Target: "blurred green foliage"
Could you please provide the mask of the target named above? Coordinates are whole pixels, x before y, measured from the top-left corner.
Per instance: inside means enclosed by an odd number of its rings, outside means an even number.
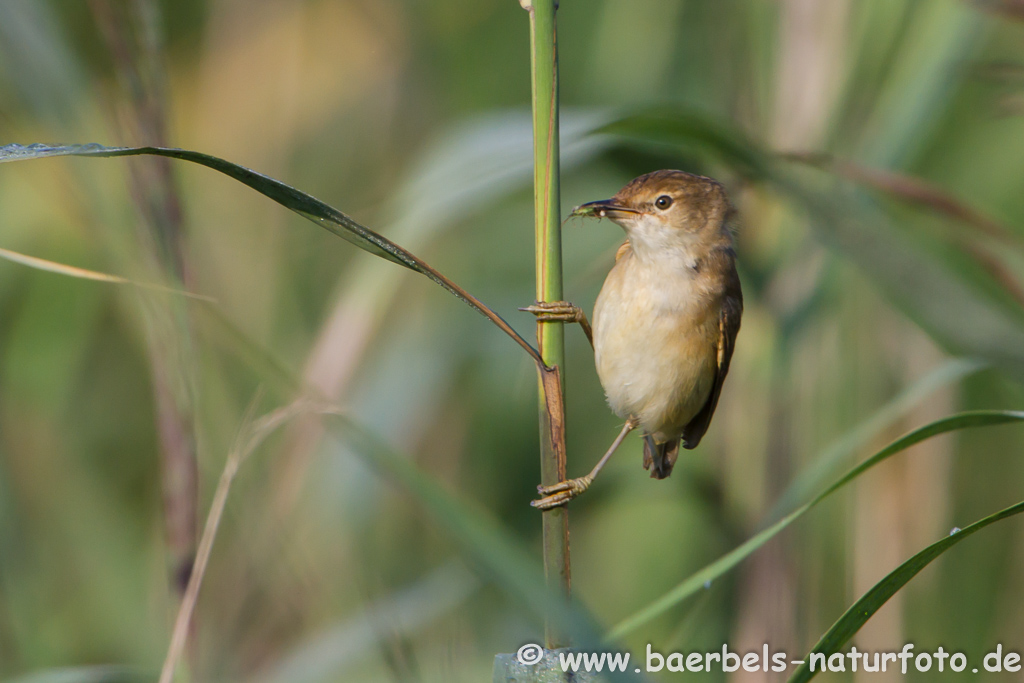
[[[665,482],[647,479],[634,439],[570,511],[575,595],[605,625],[628,617],[760,529],[794,477],[845,451],[840,469],[911,428],[963,409],[1021,408],[1024,257],[1024,26],[992,3],[951,0],[563,0],[559,16],[565,207],[612,195],[627,179],[659,167],[676,167],[721,178],[739,209],[737,241],[747,309],[729,380],[708,437]],[[515,311],[533,297],[528,20],[516,0],[178,0],[158,3],[170,144],[221,156],[301,187],[410,249],[530,334],[533,321]],[[195,332],[195,401],[202,515],[255,389],[264,386],[263,409],[291,398],[277,366],[326,392],[455,495],[489,511],[529,548],[539,549],[539,516],[527,505],[537,483],[535,373],[529,359],[496,329],[426,280],[360,252],[227,179],[185,164],[173,167],[184,210],[184,251],[190,289],[217,298],[217,314],[188,304]],[[153,677],[163,656],[175,608],[167,571],[153,390],[144,321],[150,296],[128,288],[67,279],[0,261],[0,676],[6,680],[69,667],[70,681]],[[267,442],[236,480],[200,598],[191,664],[196,680],[321,681],[487,681],[493,656],[537,637],[536,617],[496,585],[406,490],[392,487],[312,420],[300,420]],[[634,650],[760,649],[804,653],[850,604],[901,562],[950,532],[1022,499],[1021,427],[1006,426],[942,436],[891,459],[831,498],[711,588],[628,636]],[[0,7],[0,142],[132,142],[128,96],[88,2],[5,0]],[[138,279],[150,274],[126,162],[75,159],[0,166],[0,247]],[[863,649],[893,651],[906,642],[962,650],[976,661],[995,645],[1024,651],[1019,521],[1008,521],[970,538],[926,569],[869,621],[854,640]],[[569,474],[583,474],[616,434],[582,333],[568,330]],[[666,105],[707,118],[764,151],[772,174],[754,173],[712,144],[681,144],[665,133],[582,136],[608,120]],[[611,223],[571,220],[564,227],[567,296],[589,310],[622,235]],[[934,203],[911,201],[896,183],[871,187],[781,156],[821,152],[860,166],[912,176],[1004,226],[996,237]],[[992,365],[936,386],[899,408],[890,401],[960,354]],[[853,433],[858,449],[835,448]]]

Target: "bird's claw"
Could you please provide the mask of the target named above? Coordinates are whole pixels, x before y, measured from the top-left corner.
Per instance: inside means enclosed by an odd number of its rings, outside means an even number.
[[[551,486],[538,486],[538,492],[544,497],[537,500],[531,501],[531,506],[537,509],[545,510],[567,504],[571,500],[588,489],[593,480],[592,476],[588,475],[579,478],[563,481]]]
[[[586,318],[580,306],[562,300],[557,302],[536,302],[530,306],[520,308],[519,310],[534,314],[539,322],[554,322],[559,321],[572,323],[573,322],[581,322]]]

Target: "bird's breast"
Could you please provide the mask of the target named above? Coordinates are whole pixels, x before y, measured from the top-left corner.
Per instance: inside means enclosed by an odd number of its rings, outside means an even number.
[[[621,417],[638,416],[644,430],[663,440],[676,437],[705,403],[713,383],[717,358],[719,300],[703,286],[699,275],[685,268],[660,268],[644,264],[627,255],[617,263],[608,276],[595,305],[593,327],[597,371],[611,408]]]

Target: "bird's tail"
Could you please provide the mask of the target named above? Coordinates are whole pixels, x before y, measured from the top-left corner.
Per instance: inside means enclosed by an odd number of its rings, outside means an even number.
[[[644,453],[643,460],[644,468],[651,471],[651,477],[657,479],[663,479],[669,476],[677,459],[680,445],[680,439],[676,438],[660,444],[656,443],[651,435],[644,435]]]

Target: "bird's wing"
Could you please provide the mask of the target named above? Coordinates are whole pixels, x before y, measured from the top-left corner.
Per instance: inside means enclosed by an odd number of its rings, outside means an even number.
[[[631,247],[630,242],[627,240],[617,248],[615,255],[615,261],[617,262],[626,255],[631,252]]]
[[[683,447],[691,450],[697,446],[707,430],[717,406],[723,383],[728,372],[736,338],[739,330],[743,307],[742,295],[738,275],[733,267],[728,274],[719,319],[719,336],[717,346],[717,367],[711,391],[707,400],[701,409],[683,429]]]

